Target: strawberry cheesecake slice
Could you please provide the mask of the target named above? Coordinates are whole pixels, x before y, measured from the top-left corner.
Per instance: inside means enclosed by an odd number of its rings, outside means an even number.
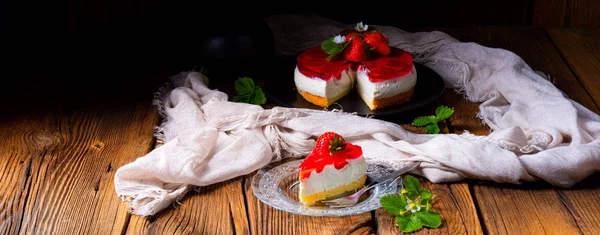
[[[390,54],[386,56],[379,56],[371,60],[364,61],[358,66],[357,73],[357,91],[364,102],[371,110],[375,110],[398,105],[409,100],[413,94],[417,79],[417,72],[413,62],[412,56],[408,53],[398,48],[391,47]]]
[[[353,88],[355,81],[354,65],[350,63],[346,63],[346,60],[337,60],[327,61],[328,55],[319,47],[314,47],[305,51],[299,55],[294,75],[294,80],[297,91],[301,96],[309,102],[318,106],[326,108],[349,93]]]
[[[339,134],[332,132],[327,132],[318,137],[315,147],[312,151],[299,166],[299,198],[302,203],[306,205],[311,205],[323,199],[358,189],[364,186],[368,166],[366,161],[363,156],[361,147],[347,142]]]

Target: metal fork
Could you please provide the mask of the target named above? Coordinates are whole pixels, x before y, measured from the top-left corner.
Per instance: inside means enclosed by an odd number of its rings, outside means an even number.
[[[416,161],[412,163],[403,167],[392,173],[383,177],[377,181],[374,181],[362,188],[356,192],[348,196],[338,197],[340,198],[331,199],[322,201],[320,202],[324,204],[335,208],[351,206],[356,204],[361,196],[363,194],[378,185],[386,182],[392,180],[392,183],[396,181],[401,178],[402,174],[406,173],[415,168],[419,165]]]

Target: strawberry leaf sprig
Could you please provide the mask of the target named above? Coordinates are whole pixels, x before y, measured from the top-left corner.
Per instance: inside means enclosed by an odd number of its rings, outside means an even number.
[[[433,196],[431,191],[420,189],[420,183],[418,179],[410,175],[406,175],[404,178],[404,187],[399,194],[390,194],[386,195],[380,199],[380,205],[384,208],[391,214],[395,216],[395,220],[400,230],[405,233],[409,233],[419,230],[424,227],[435,228],[439,227],[442,222],[440,214],[431,210],[431,206],[433,201]]]
[[[329,55],[325,60],[329,61],[334,57],[342,52],[346,47],[349,43],[344,36],[339,35],[330,38],[326,40],[321,43],[321,47],[324,52]]]
[[[413,120],[412,125],[420,127],[424,126],[428,134],[437,134],[441,131],[438,125],[438,122],[446,119],[450,117],[454,112],[454,108],[450,108],[446,106],[442,105],[442,106],[437,107],[435,111],[435,115],[425,116],[420,116]]]
[[[233,103],[234,102],[247,103],[251,104],[262,105],[266,103],[266,98],[260,86],[256,85],[255,84],[252,78],[246,77],[239,77],[235,82],[235,89],[237,94],[232,98]]]

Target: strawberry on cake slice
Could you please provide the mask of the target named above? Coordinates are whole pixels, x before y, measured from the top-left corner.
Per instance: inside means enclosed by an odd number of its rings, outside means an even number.
[[[360,146],[346,142],[344,138],[335,132],[325,132],[317,139],[315,147],[311,152],[298,167],[299,175],[299,198],[302,203],[306,205],[312,205],[324,199],[363,187],[366,180],[366,174],[368,166],[363,154]]]

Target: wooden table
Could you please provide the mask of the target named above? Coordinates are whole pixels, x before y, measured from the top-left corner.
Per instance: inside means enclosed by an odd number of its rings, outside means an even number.
[[[42,81],[30,85],[32,92],[23,92],[2,104],[0,122],[0,234],[137,234],[141,233],[160,234],[394,234],[399,233],[391,217],[383,209],[348,217],[317,217],[301,216],[279,211],[261,203],[253,194],[250,186],[251,176],[241,177],[199,189],[188,194],[179,205],[168,208],[154,216],[144,218],[128,214],[126,204],[117,197],[113,183],[115,170],[152,150],[155,144],[153,128],[160,120],[156,107],[151,105],[152,93],[169,75],[154,70],[138,75],[147,80],[128,80],[130,85],[139,86],[135,93],[117,92],[112,95],[82,91],[69,94],[69,88],[61,89],[62,95],[53,96],[44,88],[54,82]],[[500,184],[489,182],[468,181],[449,184],[432,184],[421,178],[425,188],[430,189],[437,197],[433,208],[442,214],[444,220],[441,228],[430,230],[424,229],[416,233],[487,234],[600,234],[600,176],[596,174],[571,188],[557,188],[542,182],[519,185]],[[555,84],[571,98],[595,112],[600,114],[600,29],[552,29],[513,27],[475,27],[439,29],[463,41],[472,41],[488,46],[508,49],[521,56],[534,69],[548,74]],[[479,104],[468,102],[451,90],[446,90],[438,101],[420,112],[429,114],[439,103],[455,107],[456,113],[442,125],[444,133],[461,133],[467,130],[475,134],[486,135],[490,130],[475,117]],[[395,121],[412,131],[423,133],[424,129],[409,127],[410,120],[399,119]],[[26,73],[33,77],[37,73]],[[61,74],[47,75],[57,77]]]

